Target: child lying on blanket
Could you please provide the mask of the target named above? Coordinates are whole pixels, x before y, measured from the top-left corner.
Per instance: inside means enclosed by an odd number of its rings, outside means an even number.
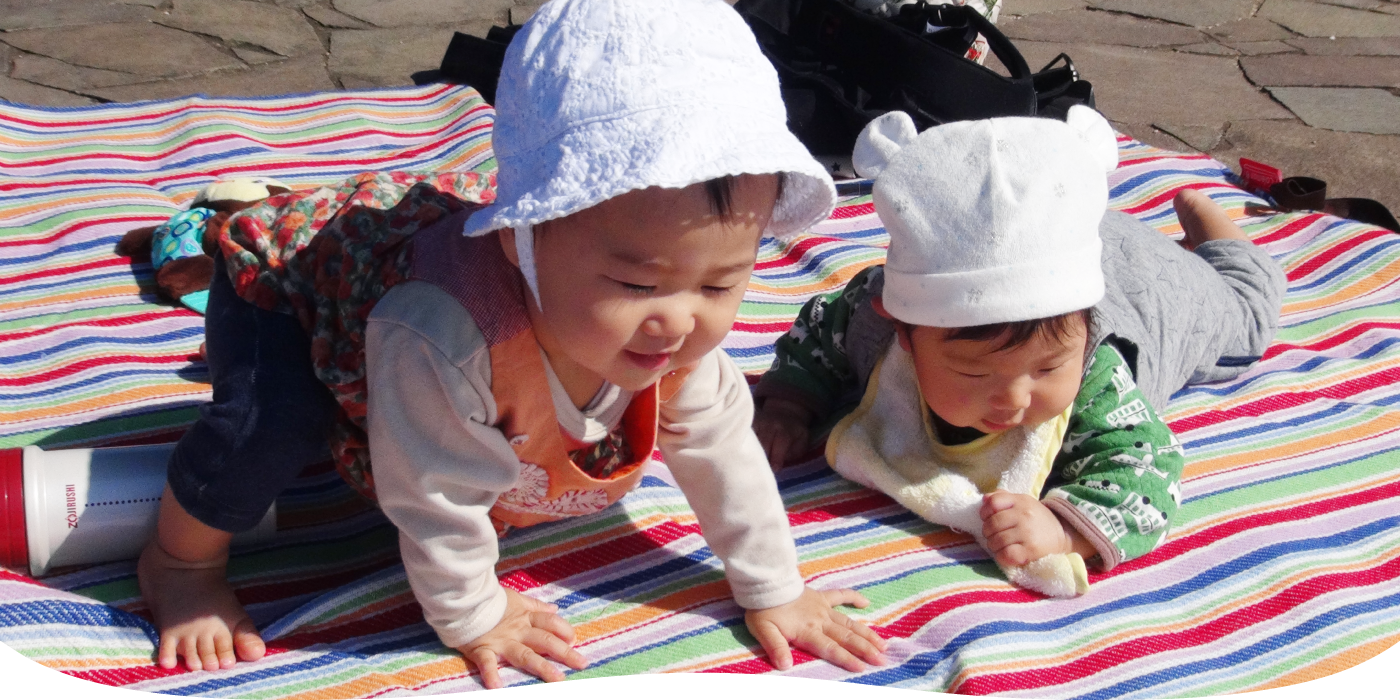
[[[1105,172],[1117,166],[1113,130],[1093,109],[1077,107],[1067,123],[1046,119],[1016,118],[947,124],[919,134],[903,113],[886,114],[862,132],[854,159],[862,174],[874,178],[873,202],[890,235],[888,261],[856,276],[842,291],[808,301],[790,332],[777,341],[777,358],[756,389],[755,428],[775,469],[801,454],[844,405],[861,404],[830,431],[826,458],[843,476],[890,494],[923,517],[975,535],[1014,582],[1050,595],[1073,596],[1087,591],[1086,558],[1105,570],[1160,546],[1179,505],[1183,450],[1155,409],[1184,384],[1236,377],[1263,354],[1276,330],[1285,283],[1283,272],[1208,197],[1191,189],[1173,201],[1185,233],[1184,248],[1126,214],[1105,211],[1108,193]],[[1041,572],[1022,569],[1048,556]]]
[[[486,687],[499,687],[502,661],[549,681],[564,678],[549,658],[579,670],[586,665],[569,624],[550,605],[507,589],[497,581],[498,536],[509,528],[601,511],[637,484],[654,447],[659,448],[693,508],[754,634],[779,669],[792,665],[789,643],[853,671],[882,662],[883,640],[832,607],[868,603],[854,590],[819,591],[805,587],[775,481],[751,426],[752,402],[744,377],[718,345],[732,325],[764,233],[788,237],[823,219],[834,205],[835,190],[824,170],[787,130],[776,76],[741,19],[721,0],[556,0],[542,7],[510,46],[500,82],[494,143],[501,189],[493,176],[365,174],[336,189],[276,196],[235,216],[219,234],[221,256],[208,304],[207,339],[213,398],[173,452],[156,535],[138,562],[139,583],[161,633],[158,663],[212,669],[262,657],[265,645],[225,580],[230,533],[251,527],[295,474],[323,454],[327,432],[341,474],[378,502],[398,528],[406,573],[429,624],[479,672]]]

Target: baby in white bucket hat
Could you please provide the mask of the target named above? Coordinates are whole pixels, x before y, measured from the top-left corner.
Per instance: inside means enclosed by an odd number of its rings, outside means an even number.
[[[1180,503],[1184,449],[1155,409],[1188,382],[1230,380],[1262,356],[1276,330],[1285,280],[1281,268],[1203,193],[1185,189],[1173,202],[1186,234],[1182,246],[1122,212],[1107,212],[1107,172],[1117,165],[1116,137],[1107,122],[1090,108],[1074,107],[1065,122],[1039,118],[1008,118],[945,124],[918,135],[907,114],[882,115],[862,132],[853,159],[859,172],[873,179],[873,204],[891,236],[887,262],[858,274],[842,291],[810,301],[777,346],[777,360],[755,390],[760,407],[755,426],[775,468],[806,451],[810,436],[830,428],[825,457],[839,474],[890,495],[922,517],[973,535],[993,556],[1013,583],[1053,596],[1074,596],[1088,591],[1086,561],[1104,571],[1160,546]]]
[[[276,197],[230,221],[209,306],[208,343],[214,399],[176,448],[155,539],[143,554],[138,574],[162,637],[158,660],[170,668],[181,655],[191,669],[225,667],[262,656],[264,643],[224,579],[230,533],[244,528],[331,438],[331,451],[344,477],[377,503],[398,528],[406,574],[426,618],[445,645],[459,650],[489,688],[503,686],[502,664],[550,681],[586,665],[569,624],[550,603],[517,593],[497,580],[498,537],[507,530],[605,510],[637,484],[654,449],[659,449],[693,509],[751,630],[779,669],[791,667],[793,646],[854,671],[882,662],[883,640],[832,607],[869,604],[854,589],[819,591],[806,587],[773,475],[751,427],[752,401],[746,380],[719,344],[735,319],[763,235],[790,237],[830,214],[836,192],[827,174],[788,130],[776,75],[741,18],[722,0],[555,0],[544,5],[511,41],[500,80],[493,144],[497,174],[365,174],[336,189]]]

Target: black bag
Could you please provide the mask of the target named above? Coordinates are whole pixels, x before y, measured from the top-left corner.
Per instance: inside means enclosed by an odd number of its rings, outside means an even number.
[[[1080,78],[1070,58],[1062,54],[1035,74],[1009,39],[975,9],[965,6],[916,4],[903,6],[898,16],[886,20],[857,10],[839,0],[742,0],[735,6],[753,30],[761,47],[778,72],[792,131],[816,154],[848,156],[862,127],[872,119],[893,109],[908,112],[920,131],[944,122],[1005,116],[1050,116],[1063,119],[1070,106],[1077,104],[1094,105],[1092,86]],[[986,39],[990,50],[1011,74],[1007,78],[964,57],[979,33]]]
[[[414,83],[420,85],[435,82],[446,81],[469,85],[476,89],[488,103],[494,104],[497,85],[507,46],[519,29],[521,25],[511,25],[506,27],[494,26],[489,29],[485,39],[455,31],[437,71],[423,71],[413,75]]]
[[[894,109],[908,112],[920,130],[951,121],[994,117],[1043,115],[1062,118],[1072,104],[1094,105],[1092,86],[1079,78],[1072,62],[1064,53],[1033,75],[1015,45],[978,12],[966,6],[916,4],[903,6],[898,17],[885,19],[857,11],[840,0],[742,0],[735,6],[753,30],[764,53],[778,72],[791,129],[813,153],[848,158],[861,129],[872,119]],[[418,72],[412,77],[419,84],[445,80],[472,85],[492,104],[506,48],[520,26],[492,27],[485,39],[456,32],[437,71]],[[987,39],[990,50],[1011,72],[1009,79],[964,57],[979,34]]]

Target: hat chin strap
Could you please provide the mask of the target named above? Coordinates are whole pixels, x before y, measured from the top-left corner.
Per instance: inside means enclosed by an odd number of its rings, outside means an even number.
[[[535,262],[532,227],[528,224],[521,224],[514,227],[515,235],[514,236],[519,268],[536,302],[538,308],[542,310],[542,301],[538,286],[538,280]]]

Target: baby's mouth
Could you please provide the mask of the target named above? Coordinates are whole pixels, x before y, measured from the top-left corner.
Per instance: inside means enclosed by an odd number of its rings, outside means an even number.
[[[672,353],[667,352],[650,354],[637,353],[629,350],[624,350],[624,354],[628,360],[643,369],[649,371],[654,371],[663,368],[669,363]]]

